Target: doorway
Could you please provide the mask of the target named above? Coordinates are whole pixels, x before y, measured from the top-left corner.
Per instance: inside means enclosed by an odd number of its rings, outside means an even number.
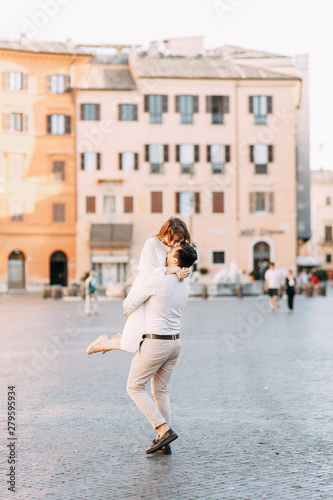
[[[261,241],[261,242],[256,243],[253,249],[253,262],[254,278],[257,280],[264,280],[265,271],[269,268],[270,254],[270,246],[265,242]]]
[[[56,251],[51,255],[50,262],[50,285],[58,285],[67,286],[67,258],[65,254],[61,251]]]
[[[19,250],[14,250],[10,255],[8,261],[8,288],[13,289],[25,289],[25,261],[23,253]]]

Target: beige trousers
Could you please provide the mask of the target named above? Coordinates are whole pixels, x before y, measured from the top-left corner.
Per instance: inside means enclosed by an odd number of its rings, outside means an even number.
[[[181,339],[173,340],[145,339],[133,359],[127,383],[127,391],[129,395],[149,421],[155,429],[166,422],[170,427],[170,418],[171,414],[168,390],[168,384],[181,350]],[[151,391],[154,401],[151,398],[146,392],[145,387],[151,378]]]

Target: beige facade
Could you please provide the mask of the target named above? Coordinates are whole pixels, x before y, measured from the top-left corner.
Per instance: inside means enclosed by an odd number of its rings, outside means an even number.
[[[77,93],[77,201],[78,211],[77,234],[77,270],[79,276],[92,267],[99,271],[100,284],[123,279],[126,265],[131,258],[138,260],[145,239],[156,233],[163,222],[171,215],[179,215],[188,223],[199,254],[198,267],[206,267],[212,274],[236,260],[239,267],[248,272],[255,270],[258,278],[270,258],[281,268],[294,267],[296,258],[296,115],[300,101],[301,81],[299,77],[269,69],[209,58],[169,58],[133,57],[128,66],[92,62],[81,80]],[[147,96],[167,96],[157,104]],[[150,123],[158,118],[160,108],[164,110],[160,123]],[[193,123],[184,123],[180,121],[191,121],[191,106],[193,106]],[[190,99],[176,96],[195,96]]]
[[[312,236],[308,244],[309,256],[314,258],[321,262],[321,267],[327,271],[330,279],[333,279],[333,171],[323,170],[311,171],[311,218]]]

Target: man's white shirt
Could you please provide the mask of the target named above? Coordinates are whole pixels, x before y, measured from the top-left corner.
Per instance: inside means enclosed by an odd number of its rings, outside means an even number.
[[[187,279],[180,283],[175,274],[165,275],[166,268],[157,268],[147,280],[142,285],[123,301],[123,306],[126,312],[131,313],[139,306],[146,301],[145,316],[145,334],[156,334],[163,335],[178,334],[180,331],[181,319],[182,313],[187,301],[189,293],[189,284]]]
[[[269,289],[276,289],[280,287],[280,271],[276,269],[268,269],[265,274],[265,280],[267,280]]]

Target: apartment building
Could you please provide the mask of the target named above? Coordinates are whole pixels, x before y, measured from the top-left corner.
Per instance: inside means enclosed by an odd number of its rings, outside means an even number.
[[[131,52],[128,63],[125,57],[95,57],[86,65],[77,89],[77,173],[78,213],[77,236],[78,245],[77,262],[78,277],[92,267],[98,272],[100,283],[123,280],[130,259],[138,260],[141,248],[146,238],[156,233],[163,222],[171,215],[179,215],[188,223],[199,255],[198,267],[204,267],[214,273],[235,259],[240,268],[261,278],[269,260],[274,260],[279,267],[295,266],[297,247],[297,188],[296,155],[297,115],[300,104],[302,81],[299,75],[262,65],[258,61],[253,65],[214,55],[186,57],[156,54],[154,49],[154,55]]]
[[[79,75],[79,67],[91,57],[70,44],[32,41],[23,36],[19,41],[0,40],[0,253],[0,278],[1,290],[12,289],[39,289],[45,283],[66,285],[76,277],[76,168],[75,141],[75,80]]]

